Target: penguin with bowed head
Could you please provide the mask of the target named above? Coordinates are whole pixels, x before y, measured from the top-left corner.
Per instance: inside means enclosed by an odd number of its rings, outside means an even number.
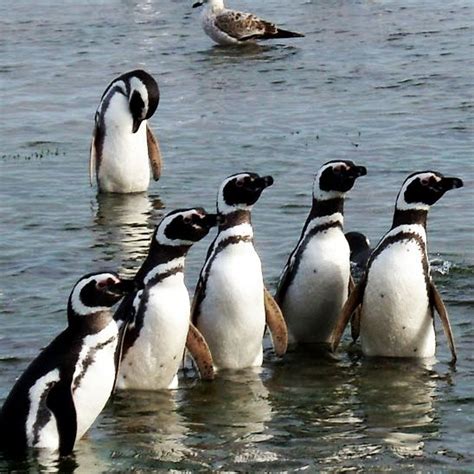
[[[290,345],[320,345],[315,347],[329,347],[330,339],[337,318],[347,297],[352,280],[350,270],[350,248],[343,231],[344,203],[346,193],[350,191],[359,177],[366,175],[366,168],[347,160],[334,160],[322,165],[315,177],[313,187],[313,200],[311,210],[306,220],[299,241],[290,256],[280,278],[275,298],[281,308],[288,327]]]
[[[0,413],[0,446],[8,453],[18,454],[28,447],[50,449],[66,455],[72,452],[75,442],[83,436],[103,409],[113,390],[119,363],[120,336],[110,308],[119,301],[123,295],[133,289],[133,283],[120,279],[116,273],[95,273],[83,276],[75,285],[70,295],[67,309],[68,327],[49,344],[29,366],[16,382],[6,399]]]
[[[446,308],[431,276],[428,255],[426,230],[428,211],[446,192],[463,186],[462,180],[455,177],[446,177],[435,171],[421,171],[412,174],[406,178],[397,197],[392,226],[373,251],[369,259],[364,276],[349,297],[342,310],[332,337],[333,351],[338,346],[344,330],[354,310],[361,308],[359,325],[355,333],[360,336],[363,355],[372,356],[408,358],[426,358],[434,356],[436,347],[434,324],[434,309],[438,312],[446,335],[454,363],[457,359],[453,335]]]
[[[167,214],[157,226],[152,237],[148,255],[135,277],[135,284],[138,290],[124,299],[117,311],[115,317],[120,326],[126,325],[121,367],[118,378],[117,387],[121,389],[131,389],[154,390],[178,388],[178,370],[186,347],[195,361],[202,379],[209,380],[214,377],[212,357],[205,340],[190,320],[190,304],[189,295],[184,280],[184,272],[185,258],[192,245],[206,236],[211,228],[217,224],[217,214],[208,214],[203,208],[177,209]]]
[[[217,199],[217,210],[223,221],[219,223],[217,236],[209,248],[206,260],[202,268],[193,301],[192,320],[205,338],[210,348],[214,363],[216,369],[239,369],[262,366],[263,352],[262,342],[266,325],[270,330],[276,355],[284,355],[287,347],[287,328],[281,313],[273,298],[264,286],[260,259],[254,247],[251,217],[251,210],[263,191],[274,182],[272,176],[260,176],[255,173],[242,172],[228,177],[224,180],[219,189]]]
[[[100,193],[130,193],[143,192],[148,189],[151,173],[155,181],[159,179],[161,174],[162,162],[159,144],[148,123],[148,119],[156,112],[160,97],[158,85],[154,78],[144,70],[133,70],[118,77],[111,82],[103,94],[95,116],[95,124],[90,152],[90,163],[89,167],[91,186],[95,175]]]

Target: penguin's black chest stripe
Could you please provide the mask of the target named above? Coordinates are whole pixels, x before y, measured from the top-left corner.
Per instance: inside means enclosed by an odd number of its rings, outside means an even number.
[[[131,327],[129,326],[125,335],[122,351],[122,361],[128,351],[139,337],[141,331],[144,325],[145,314],[147,310],[147,306],[149,299],[149,293],[148,289],[160,283],[169,277],[183,272],[184,268],[181,264],[162,273],[159,273],[151,278],[146,284],[145,291],[144,289],[138,311],[134,319],[134,325]]]
[[[339,228],[343,230],[342,224],[339,220],[317,225],[312,229],[311,229],[301,241],[301,242],[296,248],[294,254],[290,255],[287,265],[290,266],[293,259],[295,260],[291,268],[289,268],[288,276],[282,285],[278,293],[278,298],[280,302],[283,300],[289,287],[293,281],[298,271],[302,256],[310,240],[317,234],[333,228]],[[305,226],[303,231],[303,235],[311,222],[310,220]]]
[[[86,356],[82,365],[82,369],[80,373],[76,377],[73,382],[72,390],[74,391],[78,388],[88,369],[95,361],[95,357],[97,353],[108,345],[116,341],[118,336],[114,335],[110,337],[110,338],[103,342],[98,344],[89,350]]]
[[[425,281],[426,291],[429,298],[431,291],[431,280],[429,266],[429,262],[427,257],[425,243],[422,237],[418,233],[402,231],[394,235],[387,237],[374,251],[371,256],[367,266],[367,275],[369,274],[371,266],[377,257],[379,255],[390,246],[405,241],[414,241],[419,248],[422,260],[422,264]]]
[[[215,248],[211,256],[208,261],[205,265],[206,270],[204,276],[203,274],[200,281],[201,291],[199,293],[196,305],[197,310],[201,303],[205,298],[205,287],[211,268],[212,264],[216,258],[228,245],[237,244],[243,242],[253,243],[253,237],[248,235],[234,235],[226,238],[219,242]],[[198,314],[198,310],[195,316],[194,322],[197,320]]]

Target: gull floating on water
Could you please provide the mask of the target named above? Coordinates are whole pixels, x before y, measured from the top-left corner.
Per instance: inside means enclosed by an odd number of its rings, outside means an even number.
[[[243,44],[260,39],[285,38],[294,37],[303,37],[303,34],[282,29],[270,22],[261,19],[250,13],[241,12],[225,8],[223,0],[199,0],[193,4],[193,8],[205,5],[201,18],[202,26],[207,35],[217,43],[221,45],[226,45]]]

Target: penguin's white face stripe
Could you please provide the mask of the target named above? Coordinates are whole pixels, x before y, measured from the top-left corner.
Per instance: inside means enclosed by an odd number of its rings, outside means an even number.
[[[247,205],[243,203],[231,206],[227,204],[224,199],[224,189],[227,184],[231,181],[236,179],[248,177],[248,173],[242,173],[234,175],[230,176],[223,181],[218,191],[217,198],[217,208],[219,213],[223,214],[227,214],[233,212],[237,210],[251,210],[253,206],[251,205]]]
[[[50,447],[56,450],[59,446],[59,440],[57,432],[57,428],[55,419],[52,413],[50,419],[46,425],[35,428],[35,422],[37,421],[39,410],[46,410],[46,401],[44,398],[44,393],[51,388],[51,385],[60,380],[59,369],[55,369],[36,380],[35,384],[30,388],[29,393],[30,406],[26,423],[26,433],[29,446],[39,446]],[[39,405],[41,401],[42,406]]]
[[[177,216],[183,216],[184,218],[191,217],[196,214],[196,210],[191,210],[186,212],[175,213],[169,216],[164,217],[162,221],[159,223],[155,237],[155,239],[159,244],[173,246],[183,246],[181,245],[190,246],[196,242],[182,239],[172,239],[168,238],[165,234],[166,228]]]
[[[342,197],[345,193],[338,191],[325,191],[320,189],[320,182],[321,176],[326,169],[331,168],[335,168],[339,167],[345,169],[349,169],[349,167],[346,163],[341,161],[342,162],[332,162],[322,166],[318,171],[314,179],[313,184],[313,196],[315,199],[322,200],[333,199]]]
[[[113,279],[117,284],[119,281],[115,275],[108,273],[102,273],[104,274],[94,275],[87,278],[79,281],[74,288],[71,295],[71,300],[72,310],[77,314],[83,316],[102,311],[108,310],[110,308],[103,306],[98,306],[94,307],[86,306],[81,300],[80,294],[84,287],[92,281],[98,282],[102,280]]]
[[[131,77],[130,82],[130,92],[129,96],[132,97],[133,91],[137,91],[140,95],[144,103],[143,113],[141,119],[145,119],[149,106],[148,90],[145,85],[139,78],[135,77]]]
[[[174,269],[178,267],[184,267],[185,261],[185,257],[183,256],[174,259],[164,264],[157,265],[145,276],[144,281],[145,286],[153,278],[158,275]],[[136,299],[135,297],[133,304],[135,306]]]
[[[428,211],[430,207],[428,204],[422,203],[407,203],[405,199],[405,193],[408,187],[413,181],[418,179],[422,181],[427,180],[434,178],[437,182],[441,181],[441,177],[440,177],[435,174],[430,172],[417,174],[406,180],[403,184],[397,197],[396,204],[396,208],[400,210],[423,210]]]

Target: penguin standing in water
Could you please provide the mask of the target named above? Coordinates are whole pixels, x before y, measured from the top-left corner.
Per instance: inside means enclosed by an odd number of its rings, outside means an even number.
[[[115,317],[120,326],[127,324],[122,355],[122,363],[117,384],[119,389],[131,389],[154,390],[177,388],[178,382],[177,372],[186,346],[197,364],[201,377],[208,380],[213,378],[213,361],[207,345],[201,334],[190,322],[190,306],[189,295],[184,282],[184,270],[185,258],[192,245],[206,236],[211,228],[217,224],[217,215],[207,213],[201,208],[175,210],[167,214],[158,225],[153,235],[148,255],[134,279],[138,291],[124,299],[117,311]]]
[[[61,455],[68,455],[73,449],[75,442],[81,438],[101,412],[112,392],[117,374],[120,348],[118,327],[112,316],[110,308],[121,299],[123,295],[133,289],[133,285],[121,279],[114,273],[98,273],[84,276],[75,285],[70,295],[68,305],[68,327],[46,347],[28,367],[14,385],[0,412],[0,448],[13,453],[21,452],[28,447],[58,450]]]
[[[332,339],[333,349],[336,349],[348,320],[356,308],[361,307],[360,328],[361,347],[364,355],[371,356],[419,358],[434,357],[435,351],[434,308],[439,313],[450,348],[453,363],[456,359],[456,351],[448,315],[441,297],[431,278],[426,239],[426,227],[428,211],[447,191],[462,187],[463,183],[460,178],[446,177],[436,171],[424,171],[411,174],[404,182],[396,200],[392,227],[385,235],[370,256],[365,275],[349,297],[339,317]]]
[[[157,108],[159,101],[159,91],[158,84],[152,76],[143,70],[135,70],[126,73],[113,80],[104,92],[95,116],[95,125],[90,152],[90,179],[92,185],[94,173],[98,183],[99,192],[114,193],[130,193],[143,192],[148,189],[150,178],[150,167],[154,180],[158,180],[161,174],[162,160],[158,142],[147,122]]]
[[[253,230],[251,222],[251,209],[259,198],[263,190],[273,184],[273,178],[269,176],[262,177],[257,174],[244,172],[227,177],[219,188],[217,199],[217,210],[223,221],[219,223],[218,234],[208,251],[207,258],[201,271],[193,302],[192,320],[206,340],[210,348],[216,369],[239,369],[262,365],[263,357],[262,341],[266,324],[271,331],[275,352],[279,355],[286,353],[287,339],[287,332],[284,320],[278,307],[268,291],[264,287],[261,264],[253,243]]]
[[[347,297],[351,280],[350,267],[350,249],[343,231],[343,212],[345,195],[353,186],[357,178],[366,175],[366,168],[345,160],[327,162],[319,170],[314,181],[312,207],[297,245],[290,255],[289,259],[280,279],[275,298],[281,308],[288,327],[289,341],[291,345],[310,344],[319,344],[328,345],[337,318]]]

